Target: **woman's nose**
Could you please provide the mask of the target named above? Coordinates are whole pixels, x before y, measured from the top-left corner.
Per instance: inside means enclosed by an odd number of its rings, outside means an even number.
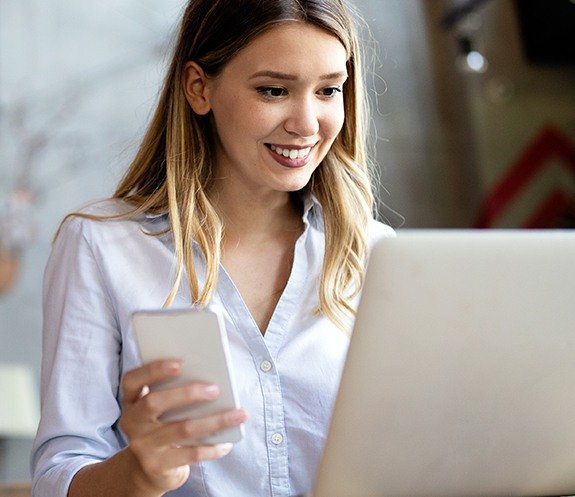
[[[304,137],[308,137],[316,135],[319,130],[319,115],[315,103],[310,99],[304,99],[293,103],[290,109],[289,114],[284,123],[284,128],[288,133]]]

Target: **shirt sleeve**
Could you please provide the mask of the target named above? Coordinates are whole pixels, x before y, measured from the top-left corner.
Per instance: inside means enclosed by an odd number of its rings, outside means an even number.
[[[395,230],[388,225],[375,220],[371,220],[369,227],[368,236],[370,249],[380,240],[386,238],[393,238],[397,236]]]
[[[42,416],[31,456],[34,497],[66,497],[69,485],[75,473],[82,467],[108,458],[120,449],[119,433],[115,425],[120,414],[119,391],[121,338],[114,308],[106,283],[89,241],[88,226],[99,222],[73,217],[64,224],[56,240],[45,271],[43,293],[43,348],[41,390]]]

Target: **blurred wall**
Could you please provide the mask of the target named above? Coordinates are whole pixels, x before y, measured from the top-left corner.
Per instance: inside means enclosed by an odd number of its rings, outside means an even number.
[[[424,2],[416,0],[356,1],[377,43],[372,72],[368,75],[377,141],[376,162],[380,170],[381,180],[378,196],[383,204],[380,209],[381,217],[395,226],[416,227],[439,227],[453,224],[450,213],[451,198],[446,194],[445,187],[446,180],[445,159],[448,150],[445,146],[439,105],[436,97],[436,84],[431,77],[433,70],[432,53],[428,41],[429,31]]]
[[[168,38],[182,5],[180,0],[101,0],[87,3],[74,0],[0,0],[0,216],[14,189],[25,190],[31,201],[30,209],[23,213],[21,220],[33,234],[22,253],[22,262],[19,278],[11,292],[0,296],[0,362],[26,362],[39,377],[41,346],[41,287],[43,271],[54,232],[64,214],[93,200],[110,195],[123,170],[130,160],[151,108],[161,79]],[[28,453],[32,441],[20,438],[7,440],[0,447],[0,481],[28,480]]]

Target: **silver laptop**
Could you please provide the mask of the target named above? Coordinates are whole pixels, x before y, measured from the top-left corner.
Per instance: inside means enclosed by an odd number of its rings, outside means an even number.
[[[381,241],[372,252],[362,298],[323,457],[318,474],[314,497],[434,497],[551,496],[575,494],[575,231],[440,231],[400,232],[397,238]]]

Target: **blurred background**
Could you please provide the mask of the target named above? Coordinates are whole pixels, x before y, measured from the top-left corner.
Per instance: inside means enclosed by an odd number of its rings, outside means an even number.
[[[575,0],[354,0],[366,23],[362,30],[370,66],[367,78],[373,110],[374,161],[381,177],[378,192],[380,217],[398,228],[575,228]],[[153,107],[169,53],[169,43],[184,0],[97,0],[87,3],[70,0],[0,0],[0,482],[29,481],[28,458],[37,419],[39,371],[41,348],[41,280],[53,233],[65,213],[110,194],[132,157]]]

